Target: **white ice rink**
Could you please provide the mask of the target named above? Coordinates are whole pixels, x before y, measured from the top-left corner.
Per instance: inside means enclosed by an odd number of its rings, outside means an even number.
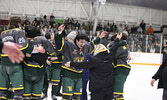
[[[151,66],[135,65],[131,65],[132,67],[131,71],[129,75],[125,84],[124,90],[124,94],[125,100],[162,100],[162,89],[157,89],[157,84],[158,82],[155,83],[154,87],[151,87],[150,83],[151,79],[151,78],[157,70],[158,70],[159,66]],[[50,96],[50,94],[49,97],[46,99],[44,100],[52,100]],[[58,97],[58,100],[61,100],[61,97]],[[87,100],[90,100],[90,96],[88,97],[89,99]],[[49,90],[49,95],[50,93],[50,88]]]

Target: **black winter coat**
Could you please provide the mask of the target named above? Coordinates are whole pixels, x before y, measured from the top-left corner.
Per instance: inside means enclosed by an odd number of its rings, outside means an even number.
[[[112,63],[114,58],[114,55],[112,55],[106,51],[99,53],[95,56],[92,56],[88,61],[82,62],[72,62],[71,61],[70,66],[80,69],[90,69],[90,79],[89,88],[90,92],[97,92],[95,93],[99,92],[112,93],[114,88],[114,82],[115,84],[114,80],[113,67]],[[116,53],[119,41],[118,38],[115,42],[114,46],[112,48],[112,54],[115,54]]]
[[[156,73],[152,78],[157,80],[158,79],[159,79],[158,86],[158,88],[165,88],[163,89],[167,90],[167,78],[166,80],[167,76],[167,58],[165,58],[165,60],[161,65]]]

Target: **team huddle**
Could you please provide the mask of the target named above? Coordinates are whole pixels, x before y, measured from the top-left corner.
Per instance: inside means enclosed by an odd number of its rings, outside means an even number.
[[[55,32],[54,37],[54,42],[50,40],[51,35],[46,33],[45,36],[41,36],[41,32],[36,27],[32,26],[25,26],[25,30],[19,29],[21,21],[20,17],[12,16],[9,21],[8,30],[3,31],[1,34],[1,40],[4,42],[13,42],[22,46],[21,51],[25,54],[24,60],[20,63],[13,63],[6,54],[2,53],[1,55],[0,70],[0,100],[8,99],[9,100],[39,100],[43,99],[41,95],[42,93],[47,95],[47,91],[48,85],[44,84],[51,82],[52,86],[52,90],[51,94],[53,100],[57,100],[56,94],[58,93],[60,85],[62,85],[62,100],[80,100],[83,91],[82,85],[83,69],[89,69],[90,73],[89,80],[89,90],[91,93],[91,100],[124,100],[123,93],[124,84],[129,73],[131,68],[127,61],[130,59],[126,41],[128,36],[128,32],[122,32],[113,36],[112,39],[107,46],[106,46],[101,43],[101,39],[107,35],[107,31],[104,31],[98,36],[90,42],[86,34],[78,34],[74,31],[73,31],[66,35],[64,30],[65,26],[63,25],[59,26],[58,31]],[[91,55],[90,59],[86,59],[87,55]],[[11,94],[9,91],[12,91],[12,96]],[[62,79],[62,84],[60,83]]]

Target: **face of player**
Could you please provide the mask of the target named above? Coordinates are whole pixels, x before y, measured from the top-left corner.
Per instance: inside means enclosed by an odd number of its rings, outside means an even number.
[[[85,44],[86,40],[82,39],[78,40],[80,41],[76,40],[76,43],[79,49],[82,49]]]

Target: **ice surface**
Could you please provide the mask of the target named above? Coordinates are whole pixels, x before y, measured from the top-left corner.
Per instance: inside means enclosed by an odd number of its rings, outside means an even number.
[[[125,84],[124,90],[124,94],[125,100],[162,100],[162,91],[164,90],[160,89],[157,89],[157,84],[158,82],[155,83],[154,87],[151,87],[150,82],[152,77],[155,73],[158,70],[159,66],[150,66],[136,65],[132,65],[132,68],[130,73]],[[51,93],[50,94],[51,89],[51,85],[48,91],[48,95],[49,94],[48,98],[44,100],[52,100],[50,95]],[[90,94],[88,97],[88,100],[90,100]],[[61,100],[61,97],[58,97],[58,100]]]

